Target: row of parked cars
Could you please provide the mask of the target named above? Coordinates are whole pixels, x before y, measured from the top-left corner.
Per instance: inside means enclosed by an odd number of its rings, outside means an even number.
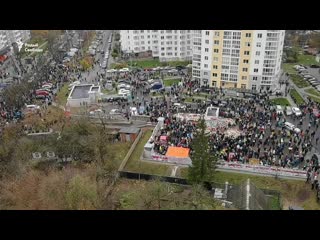
[[[284,110],[281,105],[277,105],[275,106],[277,114],[284,114],[288,116],[290,116],[294,114],[296,116],[301,116],[302,114],[301,110],[297,107],[294,107],[286,106]],[[317,118],[320,118],[320,111],[316,108],[314,108],[313,111],[313,116]]]
[[[307,81],[314,87],[319,91],[320,91],[320,83],[319,79],[318,79],[309,73],[308,68],[302,65],[296,65],[295,64],[294,69],[298,71],[298,73],[303,79]]]
[[[284,114],[288,116],[295,114],[293,115],[297,116],[301,116],[302,114],[301,110],[297,107],[294,107],[286,106],[284,110],[281,105],[276,105],[275,107],[277,115],[278,114]]]

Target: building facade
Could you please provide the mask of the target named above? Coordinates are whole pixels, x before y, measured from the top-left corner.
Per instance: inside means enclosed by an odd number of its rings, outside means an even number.
[[[210,87],[233,88],[239,88],[257,90],[267,90],[277,88],[281,72],[281,61],[282,57],[285,32],[284,30],[198,30],[193,32],[193,59],[192,76],[195,81],[199,81],[201,85],[209,85]]]
[[[0,30],[0,50],[5,48],[9,46],[11,47],[13,42],[24,43],[30,39],[31,35],[31,31],[29,30]]]
[[[120,30],[120,38],[121,48],[124,53],[138,53],[150,51],[152,52],[152,56],[159,59],[161,61],[188,60],[192,61],[192,40],[193,30]]]

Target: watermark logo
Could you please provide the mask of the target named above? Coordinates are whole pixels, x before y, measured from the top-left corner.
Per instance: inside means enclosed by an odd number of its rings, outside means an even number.
[[[28,52],[43,52],[43,49],[39,48],[39,45],[37,44],[25,44],[25,51]]]

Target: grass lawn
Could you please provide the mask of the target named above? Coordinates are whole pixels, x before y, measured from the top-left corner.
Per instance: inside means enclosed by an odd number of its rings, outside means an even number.
[[[136,147],[124,168],[125,170],[135,172],[136,172],[159,175],[164,175],[169,176],[171,173],[171,166],[165,165],[164,164],[150,163],[143,161],[139,160],[142,154],[145,143],[147,142],[150,137],[152,133],[152,130],[147,130],[142,137]]]
[[[64,84],[63,86],[57,94],[57,103],[60,105],[64,105],[66,104],[69,92],[68,88],[68,84]]]
[[[269,101],[275,105],[288,106],[290,106],[290,105],[289,101],[285,98],[274,98],[276,99],[272,99]]]
[[[315,56],[302,54],[303,55],[298,55],[298,64],[308,65],[317,64],[319,63],[315,60]]]
[[[178,79],[169,79],[167,80],[165,79],[163,80],[164,84],[165,87],[169,87],[173,85],[173,84],[177,84],[182,80]]]
[[[297,72],[293,67],[293,66],[298,64],[293,63],[283,63],[282,66],[283,70],[289,74],[296,74]]]
[[[318,96],[320,97],[320,92],[316,90],[313,88],[309,89],[304,91],[306,92],[313,95]]]
[[[179,66],[186,66],[192,62],[188,61],[175,61],[165,62],[161,62],[157,59],[140,59],[142,60],[137,60],[129,61],[131,60],[121,63],[115,63],[111,64],[111,68],[113,68],[120,64],[124,66],[122,67],[127,67],[129,66],[143,68],[154,68],[160,66],[170,66],[174,67]]]
[[[117,94],[115,93],[117,93],[115,89],[111,90],[103,89],[101,92],[107,95]]]
[[[293,88],[290,92],[290,94],[293,99],[294,101],[295,99],[295,103],[299,105],[304,103],[304,100],[298,92],[294,89]]]
[[[281,192],[282,204],[284,209],[288,209],[289,206],[292,205],[300,206],[307,210],[320,210],[320,204],[316,202],[316,192],[311,190],[311,186],[303,181],[295,180],[291,180],[277,179],[270,177],[257,176],[245,174],[222,172],[219,171],[215,173],[214,182],[220,183],[224,183],[227,181],[232,184],[241,184],[250,177],[251,182],[255,184],[256,187],[264,189],[269,189],[276,190]],[[187,175],[188,168],[180,168],[181,177],[186,177]]]
[[[131,143],[129,142],[124,143],[122,142],[118,142],[110,144],[109,149],[109,151],[107,155],[111,157],[110,158],[114,159],[114,160],[116,164],[116,168],[118,169],[121,163],[129,150],[131,146]]]
[[[309,97],[314,101],[318,103],[320,103],[320,98],[315,97],[311,96]]]
[[[290,77],[291,79],[297,87],[302,88],[304,88],[310,86],[310,84],[301,77],[300,76],[295,74],[291,74]]]
[[[197,100],[198,99],[205,100],[205,97],[201,96],[194,96],[192,97],[186,97],[184,102],[188,102],[192,103],[192,99]]]

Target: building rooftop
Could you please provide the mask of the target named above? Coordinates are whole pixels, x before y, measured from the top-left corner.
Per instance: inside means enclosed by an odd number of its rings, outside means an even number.
[[[119,133],[126,133],[130,134],[137,133],[141,130],[140,129],[135,127],[124,127],[120,129]]]
[[[91,84],[89,85],[78,85],[74,86],[74,87],[70,96],[71,96],[72,99],[78,99],[85,98],[89,98],[89,93],[88,93],[90,90],[92,86]]]
[[[95,86],[91,88],[91,91],[98,91],[99,90],[99,86]]]

